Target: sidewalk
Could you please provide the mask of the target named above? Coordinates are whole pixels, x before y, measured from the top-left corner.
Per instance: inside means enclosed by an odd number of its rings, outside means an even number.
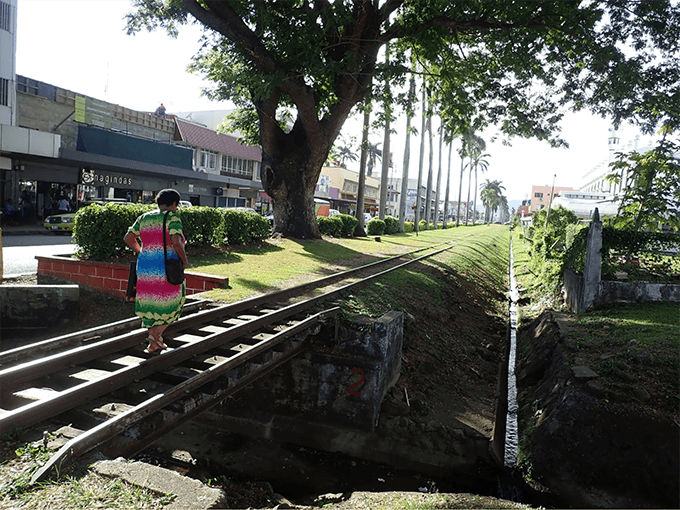
[[[21,235],[36,235],[40,234],[51,235],[55,235],[43,227],[42,221],[36,221],[35,223],[31,223],[19,225],[9,225],[1,227],[2,232],[2,236]]]

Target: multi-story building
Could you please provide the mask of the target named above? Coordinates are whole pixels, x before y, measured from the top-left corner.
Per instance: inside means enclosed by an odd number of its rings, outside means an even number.
[[[316,187],[315,196],[317,198],[329,200],[332,208],[336,209],[343,213],[355,215],[358,195],[359,173],[342,167],[334,166],[325,166],[322,170]],[[366,176],[364,194],[364,211],[374,215],[378,213],[379,191],[380,181],[372,176]]]
[[[53,203],[63,196],[70,201],[74,209],[83,201],[95,198],[126,198],[133,201],[151,202],[160,189],[172,187],[193,204],[215,206],[240,205],[254,206],[261,188],[257,175],[261,158],[259,148],[240,145],[234,138],[176,118],[172,115],[159,116],[146,112],[139,112],[21,76],[16,76],[16,97],[17,127],[27,134],[26,150],[19,148],[10,152],[12,167],[7,173],[2,199],[10,198],[21,204],[22,218],[43,217],[51,213]],[[43,141],[40,145],[30,143],[33,139]]]
[[[532,186],[531,196],[527,204],[529,210],[524,215],[529,215],[535,212],[548,207],[555,195],[563,191],[578,191],[570,187],[556,187],[546,185],[544,186]]]
[[[172,115],[136,111],[15,74],[17,0],[0,0],[0,201],[12,200],[18,207],[20,220],[25,221],[49,215],[60,198],[68,198],[74,210],[83,201],[96,198],[122,198],[134,201],[151,202],[160,189],[172,187],[193,204],[214,206],[235,205],[254,206],[261,191],[258,175],[261,158],[259,148],[240,145],[236,139],[187,122],[180,131],[181,120]]]
[[[7,200],[11,200],[17,209],[19,218],[25,214],[34,215],[36,196],[35,184],[28,183],[25,179],[26,166],[24,161],[38,159],[46,161],[53,161],[57,158],[61,141],[59,134],[52,132],[42,132],[22,127],[19,122],[16,86],[17,82],[15,60],[16,50],[17,0],[0,0],[0,198],[3,207]]]
[[[217,197],[216,206],[224,207],[245,206],[255,208],[259,211],[266,210],[263,203],[270,200],[263,192],[260,177],[261,151],[258,147],[243,145],[233,136],[217,133],[213,130],[199,124],[182,119],[176,118],[177,129],[175,139],[185,143],[193,150],[192,166],[195,171],[205,173],[209,176],[218,176],[223,181],[216,190]],[[195,191],[195,184],[191,190]]]

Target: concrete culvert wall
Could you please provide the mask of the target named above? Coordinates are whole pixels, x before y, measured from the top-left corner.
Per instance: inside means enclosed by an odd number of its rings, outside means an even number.
[[[398,378],[401,365],[401,349],[403,338],[403,312],[390,312],[377,320],[363,323],[364,329],[361,333],[342,327],[337,341],[333,342],[331,332],[322,330],[312,343],[312,348],[261,380],[240,392],[223,407],[225,412],[238,416],[253,412],[281,414],[311,421],[370,430],[377,424],[381,403],[388,389]]]
[[[15,335],[28,334],[36,330],[58,327],[68,323],[76,318],[79,312],[79,285],[1,285],[0,290],[0,327],[5,335]]]

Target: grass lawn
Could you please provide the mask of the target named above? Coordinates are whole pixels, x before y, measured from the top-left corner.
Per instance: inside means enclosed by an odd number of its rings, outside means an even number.
[[[211,299],[226,302],[231,302],[312,280],[338,271],[355,267],[410,251],[449,241],[460,242],[472,239],[472,244],[464,250],[451,250],[458,253],[461,268],[480,264],[479,248],[501,233],[507,237],[508,227],[479,225],[475,227],[464,227],[423,231],[417,235],[413,233],[382,236],[378,242],[374,237],[337,239],[325,237],[321,240],[302,241],[287,239],[271,239],[257,246],[241,247],[231,253],[217,256],[201,256],[191,257],[191,266],[188,270],[229,277],[230,289],[215,289],[206,295]],[[418,276],[413,276],[414,284],[418,284]],[[392,284],[407,285],[406,281],[398,282]]]

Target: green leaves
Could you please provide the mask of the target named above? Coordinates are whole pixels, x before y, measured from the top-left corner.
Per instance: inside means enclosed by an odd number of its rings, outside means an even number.
[[[642,154],[637,152],[617,153],[617,159],[610,165],[611,171],[607,178],[611,182],[618,184],[623,191],[619,213],[612,223],[618,227],[639,230],[658,231],[662,225],[680,228],[680,163],[676,156],[680,151],[680,146],[666,139],[665,135],[655,148]]]

